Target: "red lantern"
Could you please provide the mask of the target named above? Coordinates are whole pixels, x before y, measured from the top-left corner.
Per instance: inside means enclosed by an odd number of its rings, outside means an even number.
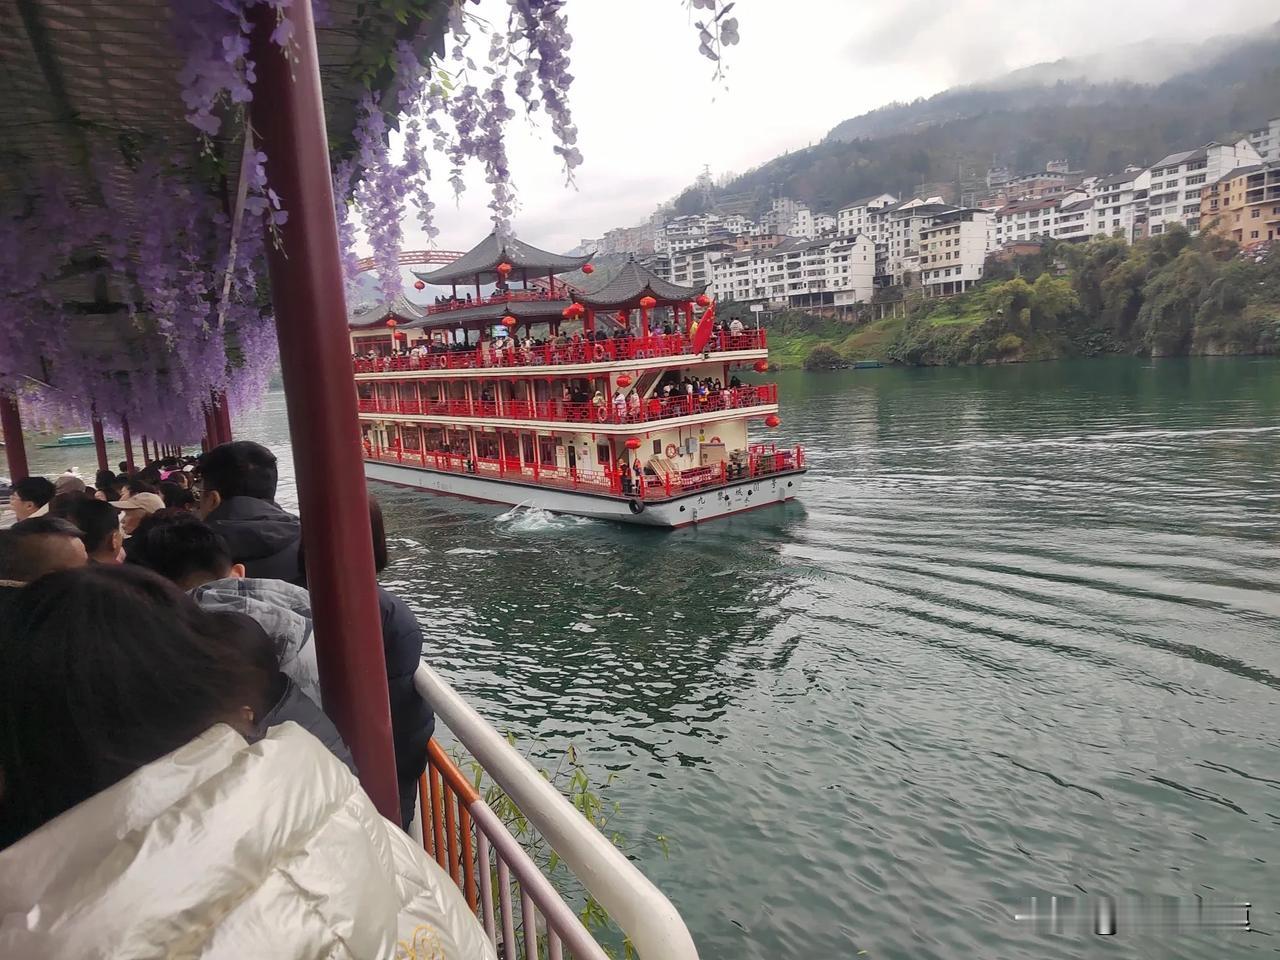
[[[504,281],[511,272],[513,268],[511,264],[506,262],[497,264],[496,271]]]
[[[624,326],[628,324],[629,320],[629,312],[625,310],[619,310],[616,315],[617,321]]]
[[[573,310],[572,306],[568,306],[562,310],[561,314],[564,319],[570,319],[573,315]]]
[[[423,290],[425,287],[425,282],[419,280],[414,283],[414,288],[419,291]]]
[[[781,422],[780,418],[775,414],[771,414],[765,418],[765,425],[770,428],[775,428],[779,426]]]
[[[636,437],[630,437],[625,442],[625,446],[630,450],[636,450],[640,448],[641,444],[641,440]]]
[[[639,304],[643,309],[651,309],[656,306],[657,302],[655,298],[651,296],[646,296],[640,299]]]
[[[594,267],[591,263],[587,263],[582,266],[581,270],[585,274],[590,274],[594,272]]]
[[[505,315],[501,321],[507,328],[514,328],[518,322],[517,318],[511,315]]]
[[[386,326],[390,328],[395,328],[397,325],[397,320],[393,317],[387,319]]]
[[[618,376],[616,383],[619,387],[624,388],[628,386],[632,383],[632,378],[626,374],[622,374]]]
[[[768,361],[761,359],[753,363],[753,369],[759,373],[764,373],[768,371],[769,367]]]
[[[710,305],[711,299],[704,293],[698,295],[695,300],[695,303],[700,307],[706,307]]]
[[[585,313],[586,309],[581,303],[574,302],[570,308],[574,317],[580,317]]]

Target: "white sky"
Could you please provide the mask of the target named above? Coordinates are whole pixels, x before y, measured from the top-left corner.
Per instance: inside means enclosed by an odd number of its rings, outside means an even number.
[[[510,124],[508,148],[519,205],[514,228],[524,240],[558,252],[614,227],[636,223],[692,182],[705,163],[715,176],[745,171],[781,153],[819,141],[838,122],[894,100],[908,100],[1023,66],[1149,39],[1195,40],[1274,22],[1280,15],[1274,0],[902,0],[737,0],[741,44],[727,49],[725,80],[712,81],[713,65],[698,55],[694,19],[680,0],[568,0],[574,79],[570,100],[585,161],[577,173],[577,190],[566,187],[542,113],[532,127],[521,116]],[[436,202],[440,249],[467,249],[489,232],[486,185],[478,168],[469,172],[469,188],[457,206],[443,179]],[[506,0],[484,0],[467,8],[489,19],[505,17]],[[428,247],[415,219],[406,224],[405,250]],[[481,58],[488,44],[477,37],[472,52]],[[433,169],[448,170],[444,158],[433,158]]]

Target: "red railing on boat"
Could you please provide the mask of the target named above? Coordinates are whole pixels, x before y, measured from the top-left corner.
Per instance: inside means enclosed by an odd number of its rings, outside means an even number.
[[[557,422],[575,424],[636,424],[653,423],[680,417],[749,409],[778,403],[777,384],[763,384],[731,388],[706,396],[652,397],[629,407],[609,402],[600,405],[559,401],[489,400],[448,399],[442,400],[424,400],[375,397],[359,398],[359,412],[369,414],[434,416],[463,419],[467,418]]]
[[[502,294],[497,294],[477,299],[456,299],[428,305],[425,312],[430,315],[455,311],[479,306],[503,304],[510,302],[543,302],[562,298],[551,296],[548,292],[540,290],[517,290]]]
[[[593,470],[521,462],[518,458],[472,458],[462,454],[396,446],[384,448],[365,441],[365,459],[406,466],[418,466],[436,470],[550,487],[631,497],[652,501],[667,499],[701,489],[720,487],[743,480],[760,478],[805,467],[804,447],[780,448],[774,443],[752,444],[742,463],[724,462],[659,474],[651,469],[637,474],[602,465]]]
[[[489,341],[473,347],[454,349],[437,345],[433,351],[420,356],[406,354],[353,359],[353,371],[358,374],[401,372],[424,370],[498,369],[520,367],[599,363],[603,364],[629,360],[701,355],[706,352],[715,353],[767,349],[767,336],[765,330],[748,330],[736,335],[726,332],[716,333],[701,353],[695,353],[688,338],[679,334],[616,338],[590,342],[581,338],[559,345],[547,343],[522,348],[516,340]],[[510,342],[511,348],[497,350],[495,344]]]

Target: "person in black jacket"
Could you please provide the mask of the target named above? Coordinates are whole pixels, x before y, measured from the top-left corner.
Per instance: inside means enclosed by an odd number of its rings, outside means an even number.
[[[251,441],[236,441],[216,446],[199,459],[200,491],[199,516],[216,532],[223,536],[231,550],[234,563],[244,564],[246,577],[283,580],[298,583],[301,528],[299,520],[275,504],[278,475],[276,457],[266,447]]]

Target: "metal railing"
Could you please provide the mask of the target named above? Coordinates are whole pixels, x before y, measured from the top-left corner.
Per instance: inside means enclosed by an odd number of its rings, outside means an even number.
[[[356,374],[441,370],[490,369],[612,363],[621,361],[767,349],[767,335],[765,330],[747,330],[739,334],[716,333],[702,351],[695,352],[690,341],[681,334],[660,334],[647,337],[622,337],[590,342],[581,338],[560,344],[547,343],[523,347],[515,340],[488,341],[473,347],[446,349],[438,346],[424,355],[414,356],[408,353],[370,358],[353,358],[353,369]],[[510,343],[510,347],[496,348],[498,343]]]
[[[533,826],[631,941],[642,960],[697,960],[697,951],[681,915],[657,887],[434,670],[422,663],[414,676],[415,688],[471,756]],[[538,916],[545,922],[547,960],[561,960],[566,951],[579,960],[605,960],[607,955],[576,915],[445,752],[433,741],[429,747],[429,765],[420,787],[424,845],[459,886],[503,960],[517,960],[517,919],[523,941],[524,960],[539,959]],[[513,877],[519,886],[519,900],[513,898]]]
[[[654,397],[629,405],[608,402],[601,404],[559,401],[489,400],[448,399],[440,400],[401,399],[386,397],[361,397],[358,402],[360,413],[435,416],[453,418],[470,418],[617,425],[651,423],[674,418],[773,405],[777,403],[777,384],[763,384],[724,389],[720,392],[701,396]]]

